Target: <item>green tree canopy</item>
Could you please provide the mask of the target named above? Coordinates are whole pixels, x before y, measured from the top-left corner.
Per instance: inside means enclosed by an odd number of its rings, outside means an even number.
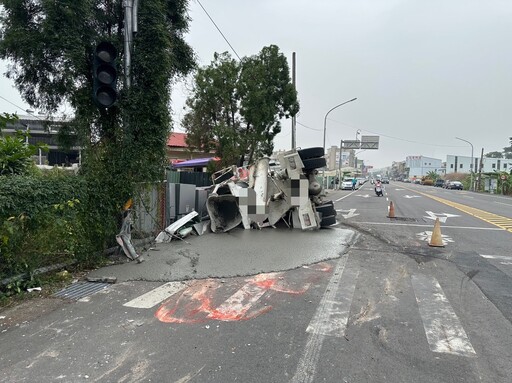
[[[17,116],[4,113],[0,117],[0,176],[5,175],[20,175],[26,173],[34,167],[34,166],[31,156],[35,154],[37,150],[36,146],[27,144],[28,132],[17,131],[14,135],[6,136],[2,136],[2,128],[6,127],[7,123],[13,123],[18,120]]]
[[[510,146],[503,148],[504,154],[506,159],[512,159],[512,137],[509,137],[509,140]]]
[[[188,29],[187,0],[145,0],[138,2],[138,33],[132,37],[131,58],[131,87],[126,89],[123,61],[124,53],[124,0],[0,0],[0,58],[10,60],[7,76],[12,79],[23,98],[31,106],[52,115],[64,105],[71,111],[71,122],[62,129],[76,136],[82,149],[82,172],[93,190],[90,208],[97,213],[96,218],[111,225],[100,234],[110,236],[116,225],[112,225],[112,220],[126,200],[132,197],[136,183],[161,179],[165,162],[167,138],[171,129],[170,108],[171,84],[177,77],[189,73],[194,67],[193,51],[183,38]],[[111,42],[120,54],[117,61],[119,101],[108,109],[99,109],[92,102],[93,85],[92,58],[96,46],[103,41]]]
[[[437,172],[433,171],[429,171],[426,175],[426,178],[428,178],[434,181],[438,179],[439,178],[439,174]]]
[[[188,111],[181,122],[188,134],[188,144],[206,151],[214,150],[221,159],[222,166],[234,164],[244,157],[250,162],[263,155],[270,155],[273,150],[273,139],[281,130],[280,120],[295,115],[299,109],[296,92],[291,83],[287,60],[275,44],[262,49],[257,55],[244,58],[239,62],[231,57],[227,52],[220,54],[216,53],[210,65],[199,69],[196,74],[192,93],[187,102]]]
[[[501,152],[497,151],[493,151],[485,154],[485,157],[492,158],[503,158],[503,154]]]

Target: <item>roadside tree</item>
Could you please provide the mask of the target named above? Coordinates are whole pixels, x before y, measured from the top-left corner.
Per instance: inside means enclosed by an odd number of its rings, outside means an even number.
[[[166,140],[171,129],[170,106],[171,85],[176,76],[186,75],[194,66],[193,51],[183,38],[188,29],[187,0],[146,0],[139,2],[138,17],[138,32],[133,38],[131,74],[131,88],[124,86],[125,75],[121,59],[124,55],[123,20],[124,0],[61,1],[17,0],[2,0],[0,18],[0,58],[10,61],[6,75],[13,80],[23,99],[32,107],[50,115],[58,113],[63,107],[70,112],[71,120],[60,132],[74,136],[82,150],[82,174],[87,178],[88,200],[81,202],[88,214],[81,218],[87,221],[89,243],[96,249],[105,246],[107,241],[112,241],[118,229],[119,209],[129,197],[133,197],[136,186],[142,182],[161,179],[165,158]],[[93,102],[93,53],[98,44],[104,41],[112,43],[119,53],[116,67],[118,75],[118,101],[107,109],[97,107]]]
[[[295,115],[299,109],[296,92],[291,83],[287,61],[275,44],[262,49],[257,55],[244,58],[239,62],[231,57],[227,52],[220,54],[216,53],[210,65],[199,69],[195,75],[193,92],[187,101],[188,110],[182,122],[188,134],[188,144],[207,152],[213,149],[221,159],[221,166],[239,163],[245,159],[250,162],[263,155],[270,155],[273,150],[273,139],[281,130],[281,119]]]

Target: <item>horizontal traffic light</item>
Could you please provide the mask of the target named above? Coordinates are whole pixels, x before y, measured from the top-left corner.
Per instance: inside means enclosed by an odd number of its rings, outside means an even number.
[[[93,101],[101,108],[110,108],[116,101],[118,96],[117,91],[117,51],[111,42],[100,42],[95,50],[93,61]]]

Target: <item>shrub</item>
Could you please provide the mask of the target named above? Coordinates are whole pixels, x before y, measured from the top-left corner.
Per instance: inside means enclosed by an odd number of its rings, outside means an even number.
[[[32,271],[43,266],[74,260],[84,263],[90,263],[92,254],[99,247],[97,239],[90,235],[88,208],[82,201],[88,202],[88,189],[84,178],[59,172],[50,172],[49,174],[28,176],[0,176],[0,279],[27,272],[30,276]]]

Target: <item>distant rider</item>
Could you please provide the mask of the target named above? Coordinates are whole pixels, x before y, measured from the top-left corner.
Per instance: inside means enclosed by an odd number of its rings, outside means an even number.
[[[375,183],[375,190],[376,192],[377,188],[382,188],[381,181],[380,179],[377,179]]]
[[[352,180],[352,190],[356,190],[357,179],[355,176]]]

